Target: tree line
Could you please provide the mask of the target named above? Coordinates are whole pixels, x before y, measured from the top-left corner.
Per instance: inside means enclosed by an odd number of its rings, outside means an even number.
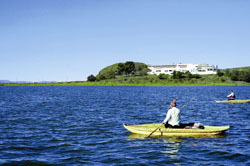
[[[173,71],[172,75],[164,74],[162,74],[162,73],[158,75],[158,78],[161,80],[167,79],[180,80],[189,80],[194,78],[197,79],[201,78],[201,76],[197,74],[192,74],[189,72],[184,72],[186,73],[178,71]]]
[[[241,81],[250,82],[250,70],[239,70],[235,69],[229,70],[231,69],[227,69],[225,70],[217,70],[217,75],[220,77],[225,76],[230,78],[231,80],[236,81]]]

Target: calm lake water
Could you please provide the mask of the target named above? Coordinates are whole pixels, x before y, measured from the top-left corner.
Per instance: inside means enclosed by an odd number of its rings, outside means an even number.
[[[242,104],[236,104],[216,103],[215,100],[225,100],[231,88],[233,89],[238,99],[250,99],[250,87],[5,87],[1,86],[0,92],[0,165],[116,165],[222,165],[250,165],[250,103]],[[224,136],[212,138],[208,137],[166,138],[140,138],[131,134],[123,127],[122,123],[131,124],[158,123],[163,121],[169,105],[165,102],[170,102],[174,97],[178,97],[177,107],[181,107],[193,97],[197,97],[181,111],[181,122],[199,122],[205,125],[230,125],[231,127]]]

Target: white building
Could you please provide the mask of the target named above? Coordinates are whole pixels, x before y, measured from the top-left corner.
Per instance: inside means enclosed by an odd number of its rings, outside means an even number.
[[[148,67],[151,71],[147,74],[157,74],[155,75],[163,74],[167,74],[172,75],[174,71],[178,72],[189,72],[192,74],[201,74],[199,75],[206,74],[216,74],[216,69],[217,71],[218,67],[217,65],[199,64],[176,64],[174,65],[148,65]]]

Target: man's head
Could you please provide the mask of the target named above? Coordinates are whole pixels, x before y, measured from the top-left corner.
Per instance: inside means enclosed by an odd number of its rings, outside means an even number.
[[[171,107],[176,107],[176,102],[171,102]]]
[[[172,103],[176,103],[177,102],[177,98],[174,98],[172,102]]]
[[[176,107],[177,98],[176,98],[174,99],[173,99],[170,105],[172,106],[170,107]]]

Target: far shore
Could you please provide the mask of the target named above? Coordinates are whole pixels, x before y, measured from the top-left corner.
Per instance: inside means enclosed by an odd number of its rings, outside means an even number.
[[[57,83],[12,83],[0,84],[0,86],[250,86],[250,83],[115,83],[97,82],[61,82]]]

